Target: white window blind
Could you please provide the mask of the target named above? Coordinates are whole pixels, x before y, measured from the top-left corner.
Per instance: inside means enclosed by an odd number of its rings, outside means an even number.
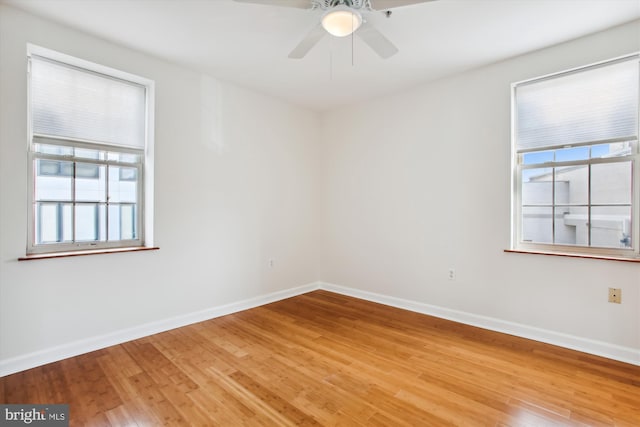
[[[32,121],[34,134],[91,141],[144,149],[145,141],[145,87],[141,85],[77,68],[33,55],[31,61],[31,73]]]
[[[516,147],[517,151],[581,144],[620,138],[637,139],[638,119],[638,94],[639,90],[638,73],[639,61],[634,58],[602,66],[595,66],[590,69],[558,77],[520,84],[515,87],[516,112],[517,116]]]

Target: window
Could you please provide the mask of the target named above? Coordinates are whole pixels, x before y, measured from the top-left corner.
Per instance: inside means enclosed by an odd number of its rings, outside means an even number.
[[[638,54],[513,85],[513,154],[514,176],[513,209],[513,249],[596,254],[637,257],[639,244],[638,231],[640,225],[638,209],[640,183],[638,163],[639,65]]]
[[[145,190],[149,187],[146,182],[150,177],[146,170],[149,160],[148,149],[149,102],[152,83],[143,79],[43,49],[30,46],[29,63],[29,97],[30,119],[29,164],[29,223],[27,253],[32,254],[79,250],[145,246]]]

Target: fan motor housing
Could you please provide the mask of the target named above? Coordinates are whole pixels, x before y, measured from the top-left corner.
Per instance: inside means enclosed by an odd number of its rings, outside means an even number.
[[[323,10],[327,10],[339,6],[345,6],[354,9],[359,9],[372,10],[370,0],[312,0],[312,5]]]

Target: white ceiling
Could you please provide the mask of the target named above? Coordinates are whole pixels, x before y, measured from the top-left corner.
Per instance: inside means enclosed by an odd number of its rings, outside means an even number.
[[[301,60],[288,59],[287,55],[319,20],[321,12],[298,9],[240,3],[229,0],[0,0],[5,3],[122,45],[210,74],[216,77],[320,111],[408,88],[417,84],[575,38],[640,18],[640,0],[442,0],[393,9],[393,14],[389,19],[378,12],[364,17],[400,49],[398,54],[386,60],[380,58],[357,38],[353,39],[353,66],[351,37],[341,38],[326,37]]]

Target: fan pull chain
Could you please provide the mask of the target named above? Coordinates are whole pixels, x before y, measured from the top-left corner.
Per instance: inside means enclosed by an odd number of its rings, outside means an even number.
[[[351,20],[352,25],[351,38],[351,52],[352,68],[354,65],[354,32],[355,30],[354,25],[354,21],[353,16]]]
[[[329,44],[330,44],[329,55],[329,65],[330,65],[329,69],[329,73],[330,81],[334,80],[333,79],[333,40],[330,39]]]
[[[352,68],[354,65],[354,34],[352,31],[351,36],[351,56]]]

